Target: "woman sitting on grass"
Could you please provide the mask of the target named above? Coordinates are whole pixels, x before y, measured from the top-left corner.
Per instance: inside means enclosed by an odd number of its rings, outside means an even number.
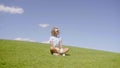
[[[51,36],[49,42],[50,40],[50,51],[52,55],[60,55],[65,56],[66,52],[70,51],[69,50],[68,48],[63,48],[62,44],[62,40],[60,36],[59,38],[59,29],[56,27],[54,27],[51,31]]]

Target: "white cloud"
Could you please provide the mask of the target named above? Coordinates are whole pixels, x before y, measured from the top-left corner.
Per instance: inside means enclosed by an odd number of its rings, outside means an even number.
[[[43,41],[40,43],[45,43],[49,44],[49,41]]]
[[[39,26],[43,28],[46,28],[50,25],[48,24],[39,24]]]
[[[21,8],[17,7],[11,7],[3,5],[0,5],[0,12],[4,12],[14,14],[21,14],[25,11]]]
[[[26,38],[23,38],[17,37],[19,38],[15,38],[15,40],[21,41],[25,41],[34,42],[36,41]]]

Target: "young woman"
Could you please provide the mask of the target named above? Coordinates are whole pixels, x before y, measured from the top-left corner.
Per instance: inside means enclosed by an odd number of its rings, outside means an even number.
[[[60,36],[59,38],[59,33],[60,33],[58,28],[56,27],[54,27],[51,31],[51,36],[49,42],[50,40],[50,51],[52,55],[60,55],[65,56],[66,52],[70,51],[69,50],[68,48],[63,48],[62,44],[62,40]]]

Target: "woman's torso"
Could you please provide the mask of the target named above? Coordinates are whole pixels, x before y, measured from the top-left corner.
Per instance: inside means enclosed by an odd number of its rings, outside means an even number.
[[[61,37],[57,36],[59,37],[51,36],[49,41],[52,41],[54,46],[57,47],[59,47],[59,42],[61,41]]]

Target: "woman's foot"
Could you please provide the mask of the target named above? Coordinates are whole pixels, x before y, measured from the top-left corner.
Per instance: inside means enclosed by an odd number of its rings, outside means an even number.
[[[60,54],[56,53],[53,53],[53,55],[58,56]]]
[[[65,56],[65,54],[62,54],[62,56]]]

